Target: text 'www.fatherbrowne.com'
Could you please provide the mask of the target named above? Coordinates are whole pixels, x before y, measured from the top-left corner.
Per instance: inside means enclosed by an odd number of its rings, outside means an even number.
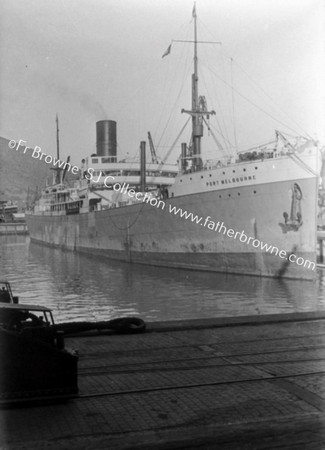
[[[204,218],[182,209],[183,208],[178,208],[169,204],[169,213],[173,214],[180,217],[207,228],[212,231],[222,233],[230,238],[239,239],[240,242],[252,245],[255,248],[259,248],[263,251],[280,257],[298,265],[313,270],[317,269],[315,262],[310,261],[296,255],[293,253],[288,254],[285,250],[279,250],[279,248],[263,242],[255,238],[247,236],[243,231],[239,232],[225,226],[224,222],[214,222],[210,216]]]

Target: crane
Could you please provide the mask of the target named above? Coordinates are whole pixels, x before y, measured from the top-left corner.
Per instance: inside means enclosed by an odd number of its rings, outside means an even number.
[[[150,131],[149,133],[148,131],[148,137],[149,143],[151,154],[152,159],[152,163],[154,163],[158,164],[158,161],[155,149],[151,135]]]

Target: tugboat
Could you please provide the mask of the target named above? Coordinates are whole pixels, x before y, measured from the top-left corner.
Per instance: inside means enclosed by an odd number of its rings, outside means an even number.
[[[35,305],[19,304],[18,297],[13,296],[10,284],[6,281],[0,281],[0,358],[1,362],[0,385],[0,405],[25,402],[65,399],[74,397],[78,394],[77,373],[77,367],[78,357],[72,352],[65,350],[64,345],[63,332],[56,331],[52,311],[47,307]]]

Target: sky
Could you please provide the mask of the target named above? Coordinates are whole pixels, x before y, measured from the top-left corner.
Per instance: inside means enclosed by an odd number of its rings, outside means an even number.
[[[193,40],[193,0],[2,0],[0,8],[0,134],[3,138],[26,141],[29,147],[40,146],[46,154],[56,155],[56,133],[55,116],[59,114],[61,159],[70,155],[74,165],[96,151],[95,123],[99,120],[109,119],[117,121],[117,136],[119,157],[133,157],[137,154],[140,142],[147,139],[147,131],[151,132],[158,155],[163,159],[189,117],[180,110],[190,108],[193,44],[173,42],[170,55],[161,57],[173,40]],[[200,94],[206,97],[209,110],[215,110],[217,114],[209,119],[212,132],[205,131],[204,156],[217,159],[219,154],[213,134],[228,153],[273,140],[275,128],[293,135],[308,135],[324,144],[325,104],[324,86],[325,74],[324,54],[325,50],[325,8],[323,0],[196,0],[198,35],[200,40],[219,43],[198,45]],[[169,162],[175,161],[179,153],[180,142],[189,140],[190,130],[187,126],[178,144],[169,154]]]

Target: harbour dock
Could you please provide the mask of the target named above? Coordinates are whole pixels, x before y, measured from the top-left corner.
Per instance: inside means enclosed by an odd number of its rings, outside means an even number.
[[[171,322],[149,323],[144,334],[123,335],[94,332],[77,336],[66,337],[66,347],[79,350],[79,396],[65,403],[31,405],[1,409],[1,427],[0,449],[97,449],[123,450],[204,449],[325,449],[325,312],[300,313]]]

